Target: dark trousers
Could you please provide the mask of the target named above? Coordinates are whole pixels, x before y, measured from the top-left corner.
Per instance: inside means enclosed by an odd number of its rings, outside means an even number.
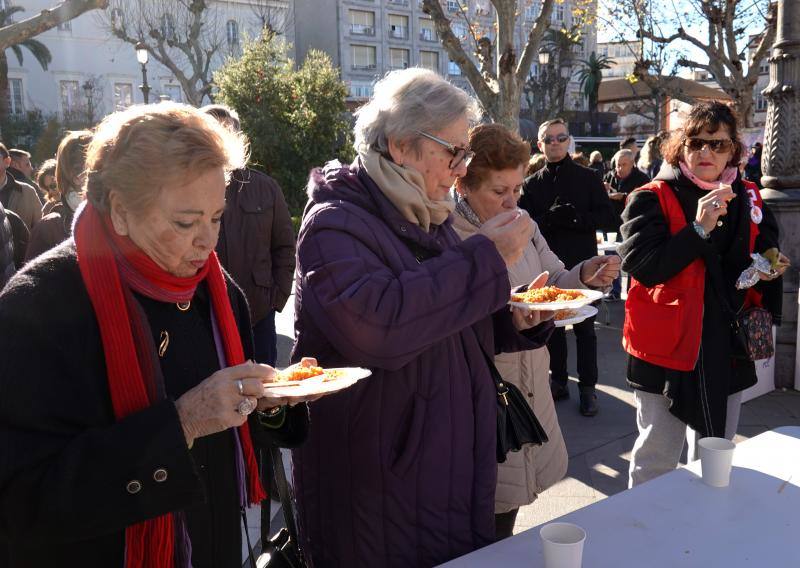
[[[516,519],[519,509],[517,508],[504,513],[495,514],[496,530],[496,542],[512,536]]]
[[[592,317],[572,326],[576,337],[577,353],[577,369],[579,380],[579,388],[584,389],[593,389],[596,385],[598,376],[597,359],[597,340],[594,327],[595,317]],[[568,380],[567,363],[567,342],[564,328],[555,328],[547,344],[550,355],[550,362],[551,380],[562,385],[566,385]]]
[[[274,367],[277,359],[277,338],[275,326],[275,311],[273,310],[253,327],[254,343],[255,343],[254,356],[256,362],[268,364]]]

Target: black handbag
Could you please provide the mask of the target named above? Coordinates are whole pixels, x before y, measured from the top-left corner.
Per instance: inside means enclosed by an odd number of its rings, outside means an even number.
[[[506,461],[506,455],[511,451],[519,451],[526,444],[542,445],[548,441],[548,436],[525,398],[516,386],[503,379],[490,357],[481,348],[497,391],[497,440],[496,455],[498,464]]]
[[[269,451],[286,526],[278,531],[276,535],[270,538],[268,533],[269,529],[269,515],[266,515],[266,523],[262,514],[261,533],[261,552],[257,559],[251,544],[246,529],[246,519],[244,511],[242,513],[249,552],[249,558],[250,568],[306,568],[306,564],[299,548],[289,486],[286,480],[282,456],[279,448],[275,446],[270,446]]]

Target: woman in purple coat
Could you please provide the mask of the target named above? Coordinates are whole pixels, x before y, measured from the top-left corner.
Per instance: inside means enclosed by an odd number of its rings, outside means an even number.
[[[477,105],[465,92],[423,68],[392,72],[375,85],[374,97],[358,111],[355,134],[358,157],[350,167],[334,162],[312,175],[309,185],[310,200],[299,236],[296,290],[296,342],[293,358],[312,353],[323,366],[361,365],[371,368],[373,376],[349,389],[311,405],[312,428],[306,445],[294,452],[294,475],[301,543],[314,567],[431,567],[494,541],[494,494],[496,483],[496,390],[486,362],[498,352],[529,349],[544,345],[553,323],[540,321],[535,313],[510,312],[506,305],[510,295],[507,267],[517,261],[532,235],[533,223],[525,213],[507,212],[485,223],[476,235],[462,242],[451,227],[454,204],[448,193],[456,178],[464,174],[472,154],[467,147],[469,125],[477,119]]]

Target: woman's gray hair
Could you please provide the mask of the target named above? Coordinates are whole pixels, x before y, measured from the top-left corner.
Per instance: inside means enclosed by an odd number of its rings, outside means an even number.
[[[417,131],[437,133],[464,116],[472,124],[480,119],[480,107],[475,99],[431,70],[420,68],[409,68],[390,72],[375,84],[373,97],[355,113],[357,119],[354,130],[356,149],[362,152],[364,148],[372,149],[389,157],[389,138],[402,142],[409,142],[415,150],[419,151],[420,136]]]

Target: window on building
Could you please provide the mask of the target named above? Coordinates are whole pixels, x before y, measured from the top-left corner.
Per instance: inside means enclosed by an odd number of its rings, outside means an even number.
[[[439,71],[439,53],[432,51],[420,51],[420,66],[434,71],[438,73]]]
[[[564,16],[565,12],[563,4],[555,4],[551,13],[551,21],[556,22],[564,22]]]
[[[447,10],[450,12],[459,12],[461,8],[460,2],[457,0],[447,0]]]
[[[426,41],[437,41],[437,36],[433,20],[425,18],[419,18],[420,39]]]
[[[22,85],[22,79],[9,78],[8,81],[8,108],[11,114],[18,115],[24,113]]]
[[[163,86],[163,94],[167,96],[171,101],[178,102],[183,102],[183,95],[181,87],[178,85],[172,85],[168,84]]]
[[[763,112],[767,110],[768,102],[765,96],[759,92],[756,96],[756,106],[755,110],[758,112]]]
[[[227,42],[229,49],[236,49],[239,45],[239,28],[238,23],[234,20],[228,20],[226,23],[226,36]]]
[[[448,64],[448,74],[451,75],[456,76],[460,76],[462,73],[460,68],[457,63],[449,59]]]
[[[350,26],[350,30],[352,34],[365,35],[375,35],[375,16],[374,12],[358,10],[349,10]]]
[[[409,51],[406,49],[397,49],[393,48],[389,50],[390,62],[390,67],[393,69],[404,69],[408,68],[409,64]]]
[[[161,32],[164,37],[168,39],[173,39],[176,37],[175,24],[172,14],[163,14],[161,17]]]
[[[352,68],[355,70],[374,70],[376,67],[376,47],[372,46],[368,46],[352,45]]]
[[[453,33],[457,38],[462,39],[467,36],[467,29],[466,25],[460,22],[455,22],[451,24],[451,29]]]
[[[389,14],[389,33],[390,37],[398,39],[408,39],[408,22],[409,20],[407,16]]]
[[[112,28],[120,28],[124,27],[124,14],[120,8],[113,8],[110,13],[110,19]]]
[[[57,29],[58,31],[69,32],[72,30],[72,24],[71,20],[67,20],[67,21],[61,23],[57,25]]]
[[[529,21],[535,21],[539,15],[541,10],[541,5],[539,0],[532,0],[531,4],[525,8],[525,19]]]
[[[769,62],[766,58],[761,61],[761,62],[759,66],[759,74],[769,74]]]
[[[78,81],[68,80],[63,80],[59,82],[60,89],[60,93],[62,112],[65,113],[75,112],[79,107],[80,103],[78,92],[79,92],[79,86]]]
[[[124,110],[133,104],[133,87],[131,83],[114,83],[113,99],[114,109],[115,111],[120,110]]]
[[[354,98],[363,99],[367,99],[371,97],[373,93],[373,83],[352,81],[350,84],[350,97]]]

